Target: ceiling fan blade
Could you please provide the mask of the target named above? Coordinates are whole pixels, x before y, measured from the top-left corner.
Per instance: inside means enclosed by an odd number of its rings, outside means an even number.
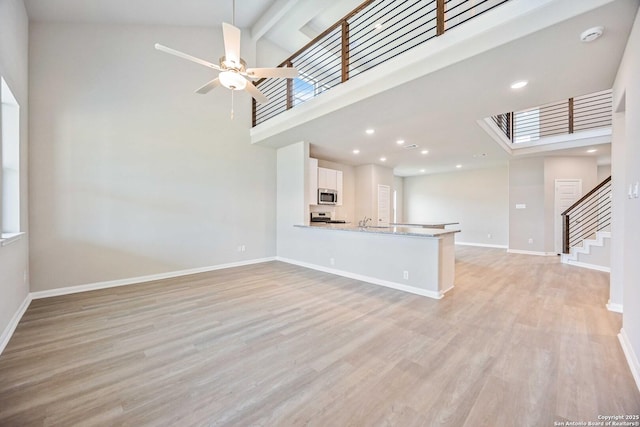
[[[299,74],[297,69],[292,67],[279,67],[277,68],[248,68],[246,71],[247,76],[253,78],[296,78]]]
[[[219,78],[217,78],[207,83],[200,88],[195,91],[195,93],[202,94],[206,94],[217,87],[220,86],[220,82]]]
[[[258,103],[264,104],[268,102],[269,101],[267,97],[255,87],[252,82],[248,81],[246,86],[245,89]]]
[[[226,23],[222,23],[224,43],[225,49],[225,60],[231,62],[235,65],[240,66],[240,50],[241,30],[233,25]]]
[[[212,63],[195,57],[173,49],[159,44],[155,44],[155,48],[160,51],[174,55],[179,57],[205,66],[216,70],[221,71],[221,69],[219,66]]]

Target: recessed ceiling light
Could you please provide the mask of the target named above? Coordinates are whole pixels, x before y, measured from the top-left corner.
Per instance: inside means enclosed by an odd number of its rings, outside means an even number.
[[[597,151],[597,149],[591,149],[587,150],[587,153],[593,153]]]
[[[367,133],[365,134],[372,135],[376,132],[375,131],[374,129],[367,129],[365,132]]]
[[[405,143],[405,141],[401,139],[399,140],[398,140],[395,142],[399,145],[401,145]]]
[[[380,161],[385,162],[387,160],[386,157],[380,157]]]
[[[455,168],[459,168],[458,169],[463,167],[461,166],[463,165],[459,164],[455,166],[457,167]]]
[[[427,171],[424,169],[420,169],[421,174],[422,173],[425,173]]]
[[[510,87],[513,89],[519,89],[524,87],[527,86],[528,82],[529,81],[523,80],[521,81],[517,81],[513,83],[512,83]]]
[[[429,151],[427,150],[423,150],[422,149],[421,154],[425,155],[429,153]]]
[[[354,149],[353,152],[353,154],[359,154],[360,152],[360,150],[356,149]]]
[[[375,24],[374,29],[377,30],[383,29],[381,28],[383,27],[382,23],[379,22]]]

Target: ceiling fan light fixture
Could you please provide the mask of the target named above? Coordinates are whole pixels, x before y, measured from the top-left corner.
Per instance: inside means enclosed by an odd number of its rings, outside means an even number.
[[[247,84],[247,82],[245,78],[236,72],[232,71],[223,71],[218,76],[221,84],[225,87],[232,90],[244,90]]]

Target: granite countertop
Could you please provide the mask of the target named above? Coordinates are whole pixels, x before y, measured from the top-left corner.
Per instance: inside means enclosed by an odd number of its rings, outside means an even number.
[[[412,227],[435,228],[442,228],[448,225],[457,225],[460,223],[458,222],[428,222],[426,223],[390,223],[391,226],[399,226]]]
[[[421,226],[417,227],[403,226],[395,226],[391,225],[387,227],[370,226],[368,227],[360,227],[349,224],[333,224],[317,223],[319,224],[307,225],[295,225],[295,227],[309,228],[353,232],[358,232],[380,234],[387,234],[408,236],[436,238],[445,235],[459,232],[461,230],[437,228],[425,228]]]

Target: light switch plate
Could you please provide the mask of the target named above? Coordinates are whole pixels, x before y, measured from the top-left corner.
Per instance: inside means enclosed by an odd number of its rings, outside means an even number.
[[[526,204],[516,204],[515,207],[517,209],[526,209]]]

